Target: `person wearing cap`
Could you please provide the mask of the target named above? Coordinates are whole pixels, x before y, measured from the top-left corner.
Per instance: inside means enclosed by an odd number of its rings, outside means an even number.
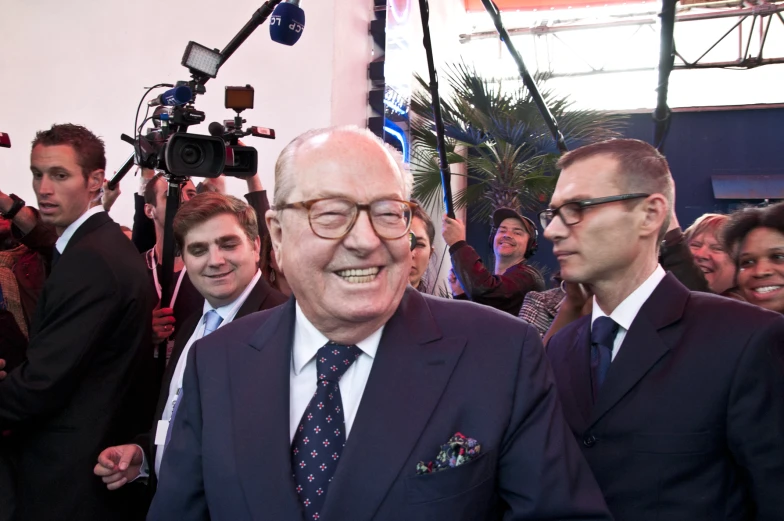
[[[448,245],[454,271],[464,293],[454,293],[455,298],[464,299],[490,306],[517,316],[528,291],[543,291],[545,287],[543,278],[539,271],[526,264],[526,260],[535,253],[537,245],[536,241],[537,231],[533,222],[511,208],[498,208],[493,215],[493,223],[495,230],[493,241],[493,249],[495,257],[495,268],[494,272],[487,268],[474,248],[467,244],[465,226],[462,221],[444,216],[442,227],[442,236]]]

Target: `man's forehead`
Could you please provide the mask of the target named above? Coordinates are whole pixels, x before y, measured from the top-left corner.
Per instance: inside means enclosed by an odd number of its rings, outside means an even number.
[[[377,142],[363,135],[347,133],[325,136],[319,135],[311,139],[298,150],[292,163],[292,172],[296,179],[294,191],[307,198],[346,196],[352,195],[344,192],[383,191],[382,196],[402,198],[405,192],[404,181],[391,157]],[[342,184],[336,186],[335,181]]]
[[[78,163],[78,158],[76,152],[72,146],[66,144],[62,145],[49,145],[37,144],[31,151],[31,162],[43,167],[50,167],[65,166],[64,163]]]
[[[499,229],[503,228],[516,230],[517,229],[527,232],[527,230],[523,222],[519,219],[513,217],[509,217],[500,222]]]
[[[608,189],[614,188],[617,183],[618,160],[607,154],[600,154],[576,162],[563,169],[560,174],[556,187],[551,200],[551,206],[556,206],[562,203],[587,198],[609,195]]]

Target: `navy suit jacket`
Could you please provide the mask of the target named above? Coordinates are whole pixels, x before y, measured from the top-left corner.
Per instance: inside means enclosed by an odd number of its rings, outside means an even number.
[[[553,379],[537,331],[518,319],[486,307],[425,296],[409,288],[393,317],[387,322],[359,408],[330,488],[321,521],[376,520],[380,521],[526,519],[610,519],[601,494],[564,420]],[[196,343],[189,352],[182,403],[174,422],[172,438],[163,460],[160,479],[148,520],[252,520],[303,521],[291,469],[289,419],[289,393],[295,309],[293,298],[288,304],[235,321]],[[481,442],[483,455],[460,467],[426,475],[416,475],[416,462],[434,460],[442,444],[458,431]]]
[[[595,405],[592,400],[590,358],[590,317],[584,317],[563,329],[548,342],[548,351],[568,423],[579,442],[616,520],[653,521],[784,520],[784,316],[743,303],[706,293],[690,292],[669,273],[646,301],[633,322],[599,392]]]
[[[154,443],[158,420],[162,418],[169,396],[169,390],[175,369],[188,341],[197,327],[203,315],[203,309],[189,317],[181,324],[179,333],[175,340],[171,355],[166,367],[163,377],[151,429],[147,432],[134,438],[134,442],[145,450],[145,457],[149,464],[150,476],[149,484],[153,490],[156,485],[155,464],[157,447]],[[269,286],[262,275],[251,290],[233,320],[239,319],[252,313],[281,305],[288,300],[282,293]]]

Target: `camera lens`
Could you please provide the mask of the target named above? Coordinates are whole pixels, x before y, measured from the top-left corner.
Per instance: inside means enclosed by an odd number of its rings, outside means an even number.
[[[186,144],[182,149],[181,154],[181,158],[184,163],[189,166],[192,167],[198,166],[202,161],[203,163],[204,155],[202,149],[198,145],[192,144]]]

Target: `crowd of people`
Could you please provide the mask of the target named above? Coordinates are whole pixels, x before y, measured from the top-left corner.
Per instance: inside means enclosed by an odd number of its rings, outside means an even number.
[[[0,193],[0,521],[99,520],[472,520],[782,520],[784,511],[784,203],[722,215],[706,213],[683,232],[674,209],[675,187],[666,159],[647,143],[623,138],[587,145],[562,156],[554,194],[536,223],[514,208],[497,208],[492,217],[493,263],[488,268],[467,240],[464,222],[443,216],[440,229],[453,265],[448,277],[452,295],[436,295],[436,224],[411,194],[412,178],[401,158],[367,130],[344,126],[309,131],[290,142],[278,157],[272,206],[258,175],[248,178],[246,202],[226,194],[223,178],[185,183],[173,226],[176,249],[173,277],[163,272],[168,177],[147,169],[142,172],[132,229],[123,229],[107,213],[121,192],[106,185],[104,143],[87,128],[65,123],[36,134],[29,162],[37,205]],[[532,261],[538,249],[551,246],[560,265],[550,287]]]

